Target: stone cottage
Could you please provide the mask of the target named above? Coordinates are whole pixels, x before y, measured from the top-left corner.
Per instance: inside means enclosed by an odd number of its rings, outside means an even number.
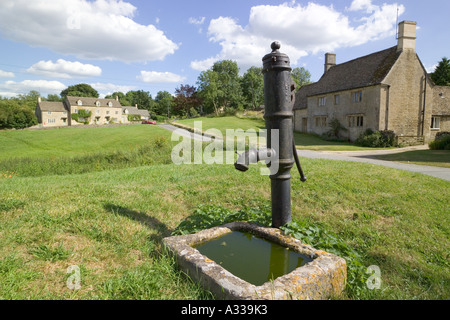
[[[141,110],[136,107],[122,107],[117,97],[114,99],[105,99],[85,97],[78,97],[68,96],[61,102],[53,102],[43,101],[39,97],[35,111],[39,124],[45,127],[49,127],[70,126],[81,125],[85,123],[101,125],[114,123],[119,124],[126,124],[130,123],[127,115],[134,114],[139,115],[142,120],[148,120],[150,116],[148,110]],[[85,117],[86,113],[90,115]]]
[[[398,42],[396,46],[340,64],[336,64],[336,54],[326,53],[324,73],[318,82],[301,87],[297,93],[294,108],[295,131],[321,135],[330,130],[330,121],[336,118],[347,131],[341,131],[341,137],[353,141],[362,133],[368,129],[377,130],[392,130],[398,136],[399,142],[414,143],[423,143],[433,140],[438,131],[450,131],[450,91],[448,87],[436,86],[428,75],[415,50],[416,32],[416,22],[404,21],[399,24]]]

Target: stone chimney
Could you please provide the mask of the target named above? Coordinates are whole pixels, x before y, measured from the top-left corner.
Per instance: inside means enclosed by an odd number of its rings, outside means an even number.
[[[331,67],[336,65],[336,54],[332,53],[326,53],[325,56],[324,73],[326,73]]]
[[[41,103],[42,101],[41,97],[39,95],[38,99],[38,103]]]
[[[119,98],[117,94],[115,98],[117,102],[118,100],[119,102]]]
[[[398,40],[397,51],[410,50],[411,50],[415,51],[416,29],[416,22],[410,21],[403,21],[399,23],[398,28]]]

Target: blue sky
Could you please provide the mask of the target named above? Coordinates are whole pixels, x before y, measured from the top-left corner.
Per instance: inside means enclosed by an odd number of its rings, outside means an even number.
[[[58,94],[67,86],[79,83],[89,83],[103,96],[115,91],[148,90],[154,98],[159,90],[173,93],[180,84],[195,85],[200,72],[211,67],[215,61],[226,59],[237,61],[242,74],[252,65],[261,66],[261,58],[270,51],[270,43],[275,39],[282,43],[281,51],[289,55],[292,67],[305,67],[312,75],[312,80],[317,81],[323,73],[324,53],[331,52],[337,53],[337,64],[396,45],[395,32],[398,11],[398,21],[408,20],[418,22],[416,50],[424,66],[430,71],[444,57],[450,57],[450,40],[448,20],[450,0],[413,1],[409,0],[358,0],[336,1],[317,0],[303,1],[229,0],[225,1],[207,0],[174,0],[158,1],[136,0],[0,0],[0,96],[9,97],[37,89],[43,96]]]

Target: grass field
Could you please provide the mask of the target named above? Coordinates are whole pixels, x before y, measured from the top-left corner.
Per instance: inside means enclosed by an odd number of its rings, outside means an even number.
[[[450,168],[450,150],[419,150],[417,151],[410,151],[397,154],[392,154],[388,155],[378,156],[375,158],[382,160],[392,161],[422,165],[434,166]]]
[[[0,299],[211,299],[210,295],[178,271],[172,259],[161,252],[161,239],[167,236],[201,204],[210,204],[229,209],[270,205],[270,178],[261,175],[257,164],[245,173],[236,171],[232,165],[175,165],[170,162],[170,133],[154,126],[126,126],[107,128],[0,132],[0,159],[11,165],[11,159],[45,159],[57,158],[62,169],[72,166],[81,167],[79,162],[93,156],[108,159],[99,168],[82,173],[60,174],[10,174],[0,167]],[[294,171],[292,183],[292,209],[294,218],[334,234],[360,254],[363,267],[378,265],[381,271],[382,288],[360,297],[348,293],[340,299],[368,298],[379,299],[450,299],[450,251],[449,182],[426,176],[368,164],[321,160],[302,159],[302,164],[309,180],[302,184]],[[71,278],[70,266],[78,266],[82,285],[78,290],[69,289],[67,285]],[[146,146],[152,146],[154,162],[141,155],[139,162],[133,159]],[[90,140],[82,147],[67,141],[66,131],[76,141]],[[22,148],[11,142],[4,145],[3,141],[21,141]],[[54,137],[60,139],[54,144],[49,143]],[[60,151],[58,145],[67,147],[65,152]],[[23,146],[34,145],[29,151]],[[118,157],[118,150],[126,160]],[[39,142],[46,142],[44,149]]]

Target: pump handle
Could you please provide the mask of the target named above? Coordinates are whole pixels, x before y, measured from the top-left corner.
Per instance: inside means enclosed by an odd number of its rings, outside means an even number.
[[[303,182],[305,182],[307,179],[304,174],[299,160],[298,154],[297,152],[294,138],[292,139],[293,145],[293,153],[296,164],[300,175],[300,180]]]

